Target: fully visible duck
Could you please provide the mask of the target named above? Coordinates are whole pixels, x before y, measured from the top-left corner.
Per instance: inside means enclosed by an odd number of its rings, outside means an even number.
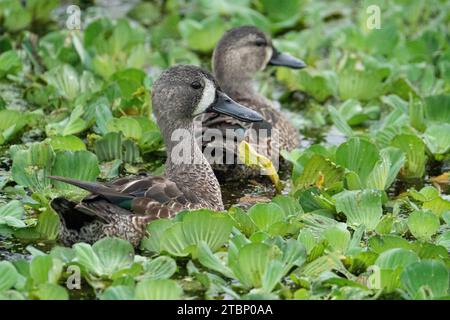
[[[252,26],[244,26],[228,30],[218,43],[213,53],[213,72],[222,90],[237,102],[258,112],[264,117],[265,121],[257,124],[245,123],[227,116],[221,116],[206,114],[203,117],[204,133],[209,129],[218,129],[224,132],[228,129],[235,130],[238,144],[242,139],[248,140],[250,129],[267,129],[269,136],[267,140],[253,140],[268,146],[267,152],[270,159],[271,148],[277,147],[279,151],[284,150],[290,151],[299,146],[300,140],[298,131],[282,113],[274,107],[272,102],[257,92],[254,87],[254,78],[257,72],[265,69],[267,65],[282,66],[296,69],[300,69],[306,66],[304,62],[289,55],[278,51],[273,45],[270,37],[256,27]],[[240,164],[216,164],[209,158],[215,172],[221,176],[226,173],[225,177],[242,178],[261,174],[259,169],[253,169]],[[277,129],[277,141],[270,141],[270,133],[272,129]],[[213,149],[214,143],[204,138],[203,146]],[[237,150],[236,146],[229,148],[233,151]]]
[[[153,110],[162,133],[167,152],[166,174],[163,178],[145,174],[121,178],[108,183],[81,181],[65,177],[50,177],[50,178],[77,186],[92,193],[78,204],[62,198],[57,198],[52,201],[51,205],[61,218],[62,228],[60,235],[61,241],[67,245],[82,241],[91,243],[105,236],[115,236],[128,240],[136,247],[145,234],[147,223],[153,219],[170,217],[183,210],[188,209],[208,208],[214,210],[223,210],[223,205],[220,187],[210,165],[204,157],[194,135],[194,118],[205,111],[231,116],[243,121],[262,121],[261,115],[235,102],[220,90],[213,76],[200,68],[192,66],[175,66],[163,72],[153,86],[152,95]],[[188,150],[180,156],[179,149]]]

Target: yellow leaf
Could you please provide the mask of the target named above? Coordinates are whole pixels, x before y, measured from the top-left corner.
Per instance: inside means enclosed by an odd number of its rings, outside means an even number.
[[[262,155],[257,153],[254,149],[247,141],[243,140],[239,145],[238,152],[240,160],[246,165],[252,167],[258,167],[264,171],[269,177],[275,186],[277,192],[281,192],[283,186],[279,178],[277,171],[274,166],[271,160],[266,157]]]

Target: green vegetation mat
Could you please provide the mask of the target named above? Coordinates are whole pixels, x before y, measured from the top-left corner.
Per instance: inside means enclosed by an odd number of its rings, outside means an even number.
[[[6,0],[0,1],[0,299],[404,299],[449,299],[450,201],[449,191],[450,151],[450,1],[253,0],[140,1],[124,2],[113,8],[96,6],[88,1],[78,1],[82,30],[77,30],[77,7],[68,11],[66,1]],[[273,37],[277,48],[303,59],[309,66],[301,71],[270,67],[258,75],[258,90],[270,99],[277,100],[303,135],[302,148],[282,155],[293,163],[292,173],[285,182],[291,186],[286,194],[274,197],[268,202],[246,207],[234,206],[221,213],[204,210],[180,213],[174,220],[157,220],[148,225],[148,234],[137,251],[126,241],[107,237],[92,245],[79,243],[70,248],[58,245],[59,219],[48,203],[56,195],[80,200],[85,194],[77,188],[47,179],[50,174],[89,180],[106,180],[144,170],[157,174],[162,173],[165,154],[160,132],[151,114],[151,87],[162,70],[178,63],[201,65],[209,69],[213,48],[226,29],[245,24],[256,25]],[[228,205],[248,194],[223,195]],[[373,27],[378,7],[380,30]]]

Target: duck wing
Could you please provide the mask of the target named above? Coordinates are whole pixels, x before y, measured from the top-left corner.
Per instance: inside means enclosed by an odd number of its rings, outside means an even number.
[[[91,192],[81,203],[77,205],[77,209],[89,214],[100,216],[103,215],[118,214],[120,215],[132,213],[138,215],[150,215],[159,218],[170,217],[183,209],[187,209],[195,204],[196,199],[180,190],[176,183],[166,178],[144,175],[131,176],[133,177],[120,178],[107,183],[92,182],[57,176],[50,176],[49,178],[70,184]]]

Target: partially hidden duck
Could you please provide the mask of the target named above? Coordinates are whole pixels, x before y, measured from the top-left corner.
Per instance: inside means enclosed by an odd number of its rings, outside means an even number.
[[[282,66],[297,69],[307,67],[304,62],[287,54],[279,52],[274,46],[270,37],[255,26],[244,26],[232,29],[225,33],[214,49],[212,63],[214,74],[222,90],[228,94],[233,100],[254,110],[262,115],[265,121],[258,123],[245,123],[237,119],[222,115],[206,114],[202,118],[205,133],[209,129],[221,129],[225,138],[225,131],[229,129],[236,131],[237,143],[243,139],[249,140],[248,129],[267,129],[269,136],[265,142],[263,137],[257,142],[268,146],[266,155],[270,156],[271,148],[276,147],[280,150],[290,151],[299,146],[300,140],[298,131],[280,111],[274,108],[272,101],[258,93],[255,88],[254,79],[256,73],[266,68],[267,65]],[[260,170],[251,168],[241,164],[217,164],[210,160],[215,172],[221,176],[225,173],[225,178],[239,178],[255,176],[260,174]],[[277,141],[270,141],[273,128],[277,130]],[[205,139],[202,146],[211,148],[214,144]]]
[[[208,208],[214,210],[223,210],[223,205],[220,187],[211,167],[203,155],[200,147],[194,137],[194,118],[205,112],[223,114],[240,120],[254,122],[262,121],[261,115],[235,102],[219,89],[217,83],[211,74],[195,66],[179,65],[164,71],[154,84],[152,94],[153,111],[163,136],[167,151],[166,173],[163,177],[144,174],[121,178],[107,183],[81,181],[65,177],[54,176],[50,178],[80,187],[92,193],[78,204],[63,198],[56,198],[50,204],[61,218],[62,228],[60,235],[61,241],[67,245],[82,241],[91,243],[105,236],[115,236],[129,241],[136,247],[145,234],[147,223],[155,219],[171,217],[183,210],[188,209]],[[184,134],[183,142],[190,152],[179,159],[174,151],[179,145],[180,139],[173,139],[173,134],[177,129]]]

